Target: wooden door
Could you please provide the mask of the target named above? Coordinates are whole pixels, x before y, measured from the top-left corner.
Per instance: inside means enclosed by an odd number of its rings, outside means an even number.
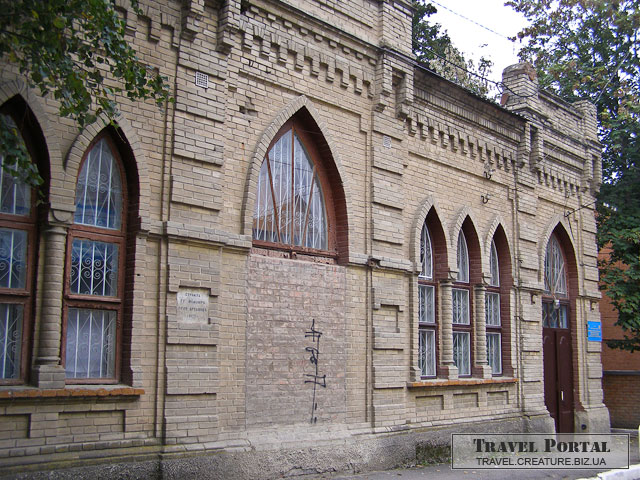
[[[543,306],[543,346],[544,368],[544,384],[545,404],[555,423],[557,433],[573,433],[574,429],[573,369],[571,338],[571,333],[568,322],[568,307],[564,305],[558,307],[546,302]]]

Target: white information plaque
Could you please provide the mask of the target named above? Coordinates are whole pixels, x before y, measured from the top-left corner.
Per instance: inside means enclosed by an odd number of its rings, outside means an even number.
[[[177,294],[177,315],[178,321],[193,323],[208,323],[209,307],[209,294],[207,289],[202,289],[180,288]]]

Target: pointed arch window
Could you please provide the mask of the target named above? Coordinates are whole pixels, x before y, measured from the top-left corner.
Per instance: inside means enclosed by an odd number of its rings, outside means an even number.
[[[270,147],[263,161],[258,179],[257,191],[253,219],[253,239],[259,244],[269,244],[292,249],[326,251],[333,248],[330,232],[330,209],[326,175],[323,169],[317,149],[301,125],[294,121],[289,121],[281,130],[279,135]]]
[[[565,260],[561,246],[555,234],[550,237],[546,250],[544,265],[544,284],[545,294],[543,300],[543,326],[550,328],[569,328],[569,312],[567,282]]]
[[[453,349],[454,363],[458,369],[459,374],[463,376],[471,375],[471,329],[470,306],[469,265],[469,259],[467,242],[463,231],[461,230],[458,237],[457,246],[457,263],[458,271],[455,285],[452,289],[453,321]]]
[[[0,151],[0,384],[18,383],[25,379],[29,337],[31,330],[31,325],[37,245],[36,210],[33,190],[22,180],[11,174],[9,170],[14,167],[5,164],[6,158]],[[11,117],[2,113],[5,123],[18,129]],[[20,141],[25,144],[24,140],[21,136]]]
[[[418,306],[419,328],[419,366],[421,377],[436,377],[436,337],[437,333],[435,298],[435,285],[433,275],[433,252],[430,234],[426,222],[425,222],[422,229],[420,247],[421,269],[418,279]]]
[[[547,246],[545,258],[544,270],[545,292],[555,297],[567,297],[567,286],[564,257],[559,243],[555,235],[550,238]]]
[[[500,271],[498,254],[494,239],[492,240],[490,251],[490,278],[485,297],[486,342],[487,344],[487,359],[493,375],[500,375],[502,372],[502,327],[500,305]]]
[[[90,147],[83,161],[78,178],[75,196],[74,224],[69,233],[67,251],[67,275],[65,287],[65,314],[63,355],[67,380],[71,382],[115,382],[118,377],[120,342],[122,325],[124,281],[123,277],[126,253],[126,184],[122,165],[116,148],[104,133]]]

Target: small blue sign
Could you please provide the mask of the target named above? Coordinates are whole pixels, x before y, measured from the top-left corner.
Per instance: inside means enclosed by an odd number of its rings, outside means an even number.
[[[588,340],[593,341],[602,342],[602,326],[600,321],[587,321],[588,333]]]

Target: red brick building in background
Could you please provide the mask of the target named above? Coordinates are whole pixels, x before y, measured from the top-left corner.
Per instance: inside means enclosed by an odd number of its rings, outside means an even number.
[[[602,353],[604,402],[609,409],[612,428],[637,428],[640,424],[640,378],[640,352],[633,353],[618,349],[609,348],[606,343],[607,340],[623,338],[623,333],[621,328],[615,325],[618,315],[608,296],[604,291],[600,304],[603,342]],[[604,249],[599,256],[607,255],[608,251]]]

